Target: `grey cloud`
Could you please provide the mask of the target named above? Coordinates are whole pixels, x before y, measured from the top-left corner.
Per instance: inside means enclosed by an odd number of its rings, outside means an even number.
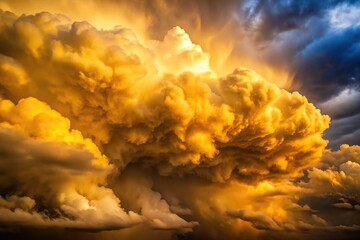
[[[358,142],[360,135],[360,127],[358,124],[360,121],[360,113],[358,114],[355,113],[353,116],[345,117],[347,118],[336,119],[331,121],[331,127],[327,130],[325,131],[324,136],[326,138],[331,140],[329,143],[329,147],[333,149],[337,149],[344,143],[351,144],[349,145],[354,145],[358,144]]]

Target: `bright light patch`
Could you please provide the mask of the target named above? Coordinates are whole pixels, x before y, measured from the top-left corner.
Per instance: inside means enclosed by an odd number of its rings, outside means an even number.
[[[347,28],[360,26],[360,6],[357,6],[345,4],[342,4],[330,10],[328,14],[329,20],[331,24],[332,27],[336,29],[345,29]]]

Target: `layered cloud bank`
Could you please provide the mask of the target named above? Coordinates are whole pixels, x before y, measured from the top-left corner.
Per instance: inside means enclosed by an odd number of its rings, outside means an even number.
[[[324,150],[327,143],[322,137],[322,132],[329,127],[330,118],[322,114],[298,92],[289,92],[265,80],[252,70],[241,67],[221,77],[210,65],[210,56],[198,45],[193,43],[187,33],[180,27],[171,28],[161,40],[140,41],[131,29],[117,27],[111,30],[100,30],[86,22],[73,22],[65,16],[45,13],[18,16],[8,11],[1,11],[0,18],[0,222],[5,231],[11,228],[26,229],[50,227],[94,231],[125,229],[115,233],[127,237],[167,239],[174,235],[198,239],[217,239],[226,235],[228,239],[249,238],[263,238],[265,233],[282,235],[288,231],[301,238],[304,231],[326,232],[339,230],[358,231],[359,189],[359,148],[344,145],[338,152]],[[341,218],[334,219],[326,208],[339,212]],[[330,199],[326,207],[319,207],[320,198]],[[87,237],[110,237],[103,233]]]

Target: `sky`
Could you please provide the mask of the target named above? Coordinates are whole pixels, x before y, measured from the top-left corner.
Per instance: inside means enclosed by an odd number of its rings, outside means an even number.
[[[0,239],[144,239],[148,240],[293,239],[356,239],[360,231],[360,1],[266,0],[180,0],[168,1],[76,0],[43,1],[0,0]]]

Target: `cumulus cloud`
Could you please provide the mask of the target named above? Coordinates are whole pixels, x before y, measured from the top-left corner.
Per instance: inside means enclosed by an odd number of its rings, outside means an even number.
[[[337,211],[342,211],[345,205],[355,212],[359,203],[358,196],[350,195],[358,190],[359,159],[356,147],[345,146],[338,152],[324,151],[327,141],[321,137],[331,118],[323,114],[300,93],[287,91],[267,81],[251,69],[239,68],[221,78],[211,66],[210,55],[197,45],[181,27],[170,28],[160,40],[140,41],[132,30],[119,26],[112,29],[99,29],[86,22],[73,22],[66,17],[45,12],[18,16],[10,12],[1,12],[0,19],[0,173],[0,221],[3,226],[51,226],[91,230],[119,229],[139,224],[135,229],[148,227],[156,231],[160,229],[196,238],[218,239],[224,231],[228,240],[245,236],[260,238],[261,231],[296,232],[342,228],[357,229],[355,218],[343,225],[337,223],[316,206],[313,199],[339,193],[329,205]]]
[[[358,87],[359,71],[357,64],[359,58],[357,42],[359,27],[357,23],[357,13],[360,9],[358,3],[352,0],[344,1],[325,0],[320,2],[308,1],[280,1],[275,4],[269,0],[260,1],[256,0],[226,0],[221,3],[208,0],[195,1],[172,1],[156,0],[149,3],[141,0],[133,1],[115,1],[111,0],[101,1],[96,0],[85,3],[81,1],[73,2],[66,0],[56,3],[52,1],[33,1],[24,5],[20,0],[3,1],[4,9],[11,9],[18,13],[32,13],[42,11],[62,12],[78,20],[85,19],[93,23],[99,28],[111,29],[115,25],[121,23],[136,30],[142,42],[146,42],[150,39],[161,40],[169,29],[179,25],[189,33],[194,42],[200,44],[205,51],[211,53],[210,64],[215,72],[221,75],[227,74],[239,65],[254,69],[269,81],[291,90],[298,90],[318,106],[322,103],[330,100],[346,89],[350,88],[354,89]],[[347,108],[341,111],[346,115],[353,115],[359,111]],[[334,128],[334,136],[330,140],[335,140],[343,135]],[[348,136],[344,141],[358,143],[357,138]],[[341,145],[336,143],[335,149]],[[353,122],[356,127],[358,122]]]
[[[307,170],[306,178],[299,183],[304,190],[300,201],[307,204],[314,209],[319,211],[319,214],[328,222],[330,226],[337,226],[344,225],[351,229],[356,230],[359,224],[356,208],[360,200],[358,192],[360,184],[358,176],[360,168],[359,161],[359,146],[354,146],[342,145],[339,150],[334,152],[327,150],[324,155],[322,161],[319,162],[318,166]]]
[[[340,149],[334,152],[328,151],[324,155],[323,159],[320,163],[319,168],[314,168],[308,171],[308,175],[309,181],[303,183],[304,186],[308,186],[314,190],[317,195],[330,195],[335,193],[339,196],[354,200],[358,202],[360,200],[357,194],[359,186],[358,176],[360,168],[359,161],[359,157],[360,151],[359,146],[342,145]]]
[[[120,228],[130,226],[142,220],[140,216],[132,212],[128,214],[119,206],[120,202],[111,189],[106,188],[106,177],[111,169],[107,159],[90,139],[84,138],[80,132],[69,128],[70,124],[69,120],[63,117],[57,112],[51,109],[48,105],[33,98],[22,99],[16,106],[8,100],[1,100],[0,105],[0,137],[2,142],[0,149],[1,193],[9,197],[1,198],[1,220],[2,224],[41,226],[58,226],[72,228],[89,228],[93,229],[114,228]],[[92,218],[92,222],[87,222],[88,218]]]
[[[334,235],[334,239],[342,237],[352,239],[352,232],[356,233],[359,228],[358,211],[359,201],[358,190],[359,184],[358,177],[359,147],[343,145],[339,151],[326,150],[320,162],[315,166],[306,170],[304,176],[290,181],[285,180],[265,181],[252,185],[231,181],[225,185],[217,184],[205,184],[194,179],[185,181],[168,180],[167,184],[163,184],[163,180],[158,180],[159,187],[166,197],[169,192],[188,204],[197,218],[201,219],[199,229],[192,235],[195,240],[200,236],[207,236],[211,239],[215,239],[223,233],[228,232],[232,238],[243,237],[258,239],[265,239],[270,236],[282,239],[303,238],[305,235],[315,240],[319,235],[330,232]],[[196,203],[185,199],[186,193],[196,196]],[[261,235],[260,232],[266,230],[266,235]],[[215,226],[219,222],[224,223],[220,226]],[[191,187],[181,190],[190,184],[191,182]],[[290,236],[292,232],[296,232],[295,236]],[[176,190],[170,186],[177,186]],[[290,234],[285,237],[283,233]],[[195,234],[201,231],[201,235]],[[349,232],[346,236],[343,232]]]
[[[252,179],[271,177],[280,174],[293,174],[298,169],[316,161],[326,143],[321,137],[322,131],[328,127],[329,118],[321,115],[318,110],[297,92],[289,93],[266,81],[251,70],[239,69],[221,79],[217,78],[208,65],[208,57],[199,46],[193,44],[187,34],[179,27],[170,30],[162,42],[157,42],[153,49],[140,44],[131,30],[118,27],[113,30],[101,31],[84,22],[69,23],[54,15],[43,13],[17,18],[6,12],[3,17],[7,26],[2,32],[0,41],[10,49],[17,47],[24,51],[3,51],[4,58],[15,66],[5,71],[26,72],[27,83],[6,88],[5,95],[15,98],[15,94],[22,97],[35,96],[44,100],[55,109],[70,119],[71,123],[87,137],[94,139],[95,143],[104,148],[105,154],[113,160],[118,167],[123,168],[130,162],[138,162],[157,167],[161,174],[196,174],[215,181],[224,181],[235,175]],[[37,36],[38,40],[23,41],[30,33]],[[15,43],[6,38],[10,34],[15,34],[19,40]],[[22,31],[23,25],[29,25],[26,32]],[[177,66],[177,72],[173,70],[173,66]],[[156,68],[160,64],[162,68]]]
[[[219,196],[218,201],[207,204],[215,204],[215,208],[220,209],[233,219],[241,220],[241,224],[248,223],[253,229],[252,233],[267,229],[267,235],[262,236],[256,235],[261,239],[271,236],[288,239],[292,237],[282,237],[281,232],[297,232],[296,237],[302,238],[302,233],[308,232],[310,238],[317,239],[317,234],[329,232],[334,233],[334,239],[339,238],[352,239],[352,232],[356,233],[359,228],[358,212],[359,198],[358,192],[359,183],[358,178],[359,146],[352,146],[344,145],[337,151],[326,150],[320,162],[315,166],[306,170],[304,176],[293,180],[289,182],[283,181],[261,182],[255,187],[228,184],[225,190],[219,188],[211,193]],[[241,196],[241,192],[247,192]],[[272,236],[269,232],[275,232]],[[346,236],[343,232],[349,232]],[[237,195],[234,191],[239,191]],[[222,221],[226,221],[224,217]]]

